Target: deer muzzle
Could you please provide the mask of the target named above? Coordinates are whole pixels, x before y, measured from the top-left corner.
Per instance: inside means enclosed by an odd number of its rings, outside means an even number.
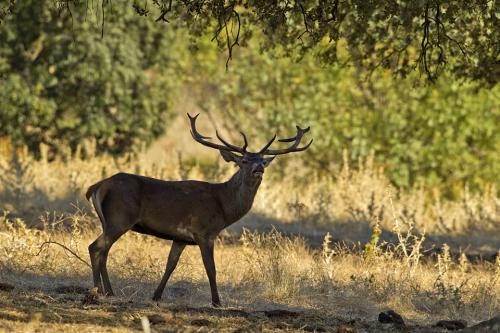
[[[256,166],[255,166],[252,172],[253,176],[256,178],[262,178],[264,173],[264,167],[260,164]]]

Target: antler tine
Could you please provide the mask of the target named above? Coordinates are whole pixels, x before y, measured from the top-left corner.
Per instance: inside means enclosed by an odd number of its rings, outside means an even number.
[[[277,136],[277,134],[275,134],[271,140],[259,151],[259,154],[265,153],[266,150],[267,152],[267,150],[275,140]]]
[[[207,137],[200,134],[196,129],[196,122],[197,118],[199,115],[199,113],[194,116],[191,116],[188,112],[187,114],[190,120],[191,126],[191,134],[195,137],[202,139],[212,139],[209,137]]]
[[[305,146],[298,148],[298,144],[299,145],[304,134],[308,132],[311,128],[309,127],[303,129],[298,126],[296,126],[297,130],[297,133],[295,137],[284,139],[279,140],[279,142],[294,142],[289,148],[276,150],[270,150],[266,149],[260,152],[265,155],[279,155],[288,153],[293,152],[297,152],[305,150],[312,144],[313,140],[313,139],[307,144]]]
[[[245,152],[247,147],[248,147],[248,143],[246,135],[245,136],[244,132],[240,131],[241,136],[242,135],[244,142],[244,146],[242,148]]]
[[[245,143],[243,147],[240,147],[233,145],[229,143],[220,136],[217,130],[216,131],[216,135],[219,140],[225,145],[235,151],[243,154],[246,150],[247,144],[246,136],[245,138],[244,134],[243,134],[245,141]]]
[[[294,142],[296,140],[297,136],[296,134],[296,136],[290,138],[282,139],[277,140],[280,142]],[[307,133],[310,130],[310,126],[306,128],[302,129],[297,125],[296,124],[297,132],[302,131],[303,134]]]
[[[224,146],[222,145],[216,144],[209,141],[206,141],[206,139],[210,139],[210,137],[206,137],[202,135],[197,131],[196,126],[196,121],[199,114],[198,114],[193,117],[188,113],[187,114],[190,120],[191,128],[191,134],[194,140],[206,146],[220,150],[232,151],[241,153],[241,148],[235,146],[229,145]],[[219,139],[221,138],[218,135]],[[224,141],[222,142],[226,144]]]

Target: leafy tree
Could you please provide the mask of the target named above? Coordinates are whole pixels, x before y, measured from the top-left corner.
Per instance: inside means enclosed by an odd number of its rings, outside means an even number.
[[[293,136],[294,125],[311,125],[315,141],[308,153],[303,155],[305,164],[321,172],[335,172],[334,166],[342,160],[343,149],[348,150],[351,163],[355,164],[358,159],[366,157],[373,152],[379,165],[383,166],[392,181],[399,186],[407,187],[422,182],[432,185],[453,185],[449,189],[461,189],[465,182],[474,187],[487,183],[498,183],[500,140],[500,91],[498,86],[492,89],[481,88],[474,84],[458,84],[445,75],[430,86],[419,84],[418,78],[394,79],[387,71],[378,70],[373,73],[373,80],[366,81],[355,69],[336,66],[320,66],[309,54],[299,64],[286,58],[276,59],[253,51],[249,48],[239,53],[238,66],[231,66],[226,74],[223,67],[210,61],[204,63],[205,69],[196,68],[197,72],[210,73],[193,77],[193,86],[199,88],[194,95],[198,97],[198,104],[207,111],[221,110],[230,121],[228,125],[237,124],[252,136],[252,144],[258,137],[262,146],[277,129],[280,137]],[[201,44],[203,54],[209,54],[210,46],[205,39]],[[259,149],[258,143],[250,149]]]
[[[447,67],[456,77],[476,80],[491,86],[496,84],[500,75],[499,53],[500,49],[500,13],[497,0],[454,1],[432,0],[405,1],[401,0],[374,1],[362,0],[281,0],[277,1],[261,0],[134,0],[129,2],[134,5],[137,13],[144,16],[155,16],[158,21],[168,22],[172,20],[185,23],[196,37],[210,30],[220,45],[228,50],[228,61],[232,57],[234,46],[246,44],[253,34],[255,25],[264,34],[261,47],[279,55],[289,55],[301,57],[306,51],[322,49],[318,54],[327,64],[348,62],[369,72],[378,67],[386,68],[399,75],[404,76],[419,67],[429,80],[435,80]],[[85,7],[100,14],[104,26],[105,17],[116,17],[119,13],[113,13],[111,0],[51,0],[54,4],[68,11],[73,7]],[[18,0],[10,0],[0,9],[0,18],[21,11]],[[339,52],[344,49],[348,50],[347,57],[341,57]]]
[[[169,107],[172,92],[178,85],[176,70],[186,49],[172,46],[180,35],[160,28],[153,20],[142,19],[128,6],[114,6],[115,15],[107,19],[106,35],[101,39],[101,26],[96,25],[90,18],[85,19],[82,9],[78,12],[61,11],[48,0],[30,0],[17,3],[13,14],[6,17],[0,29],[0,135],[9,135],[18,143],[25,143],[35,152],[40,141],[55,147],[59,142],[74,146],[86,138],[96,138],[100,149],[115,152],[121,152],[153,139],[164,132],[165,124],[169,118]]]

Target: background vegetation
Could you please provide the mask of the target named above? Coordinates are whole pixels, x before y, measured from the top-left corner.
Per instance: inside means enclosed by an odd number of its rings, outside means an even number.
[[[263,39],[256,26],[248,47],[235,49],[233,61],[226,71],[225,56],[219,52],[210,35],[189,37],[180,23],[164,26],[154,22],[154,15],[143,17],[137,15],[137,6],[117,4],[108,19],[102,22],[102,11],[75,6],[73,11],[64,10],[48,0],[18,3],[14,14],[7,17],[0,27],[0,125],[0,134],[13,140],[16,145],[26,144],[31,152],[40,157],[39,142],[50,146],[49,155],[56,154],[58,144],[69,145],[74,152],[77,145],[95,138],[98,151],[118,154],[139,149],[169,129],[173,117],[172,106],[186,90],[198,109],[214,114],[219,125],[248,132],[254,140],[264,141],[277,130],[282,135],[288,135],[294,124],[311,125],[316,142],[303,162],[315,173],[335,172],[333,166],[340,160],[343,150],[348,150],[351,163],[372,154],[394,184],[408,188],[416,184],[445,185],[448,192],[456,196],[467,182],[473,190],[489,184],[498,184],[500,136],[497,126],[500,121],[500,94],[498,86],[485,88],[477,84],[458,81],[445,73],[433,84],[423,83],[415,72],[403,80],[394,78],[387,70],[375,70],[368,74],[357,67],[321,64],[316,57],[322,51],[322,45],[316,46],[317,52],[307,53],[300,59],[274,56],[274,52],[259,52],[259,45]]]

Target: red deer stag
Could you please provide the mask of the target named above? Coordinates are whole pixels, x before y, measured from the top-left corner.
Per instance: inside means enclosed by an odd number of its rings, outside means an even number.
[[[160,300],[167,281],[177,265],[178,260],[186,245],[198,245],[210,284],[213,306],[221,306],[216,283],[216,271],[213,254],[215,237],[225,228],[242,218],[251,208],[265,169],[277,155],[303,151],[311,145],[312,140],[305,146],[299,147],[302,137],[310,128],[303,129],[297,126],[297,133],[295,137],[279,140],[281,142],[294,142],[286,149],[271,150],[269,148],[276,138],[276,134],[259,152],[250,152],[246,150],[248,143],[245,134],[241,132],[244,142],[242,147],[230,144],[216,132],[217,137],[223,145],[211,142],[209,137],[202,136],[196,129],[196,116],[192,117],[188,114],[191,126],[191,133],[194,140],[208,147],[217,149],[226,162],[235,162],[240,169],[228,181],[214,184],[196,180],[176,181],[165,181],[132,174],[119,173],[90,186],[86,194],[87,199],[91,199],[102,225],[103,232],[89,247],[94,285],[102,294],[113,295],[106,265],[109,251],[113,244],[125,233],[130,230],[173,241],[166,265],[166,269],[159,285],[154,293],[153,300]]]

